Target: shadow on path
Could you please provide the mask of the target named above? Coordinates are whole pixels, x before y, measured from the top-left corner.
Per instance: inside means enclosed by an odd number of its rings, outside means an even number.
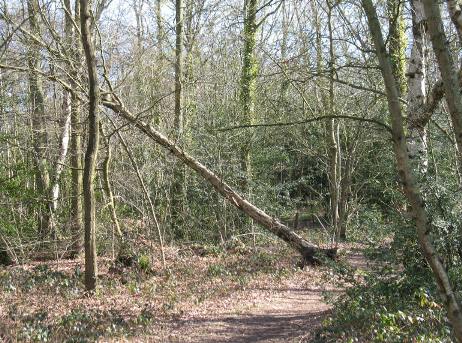
[[[244,343],[249,342],[296,342],[305,341],[310,334],[315,332],[329,312],[329,306],[324,303],[321,294],[323,290],[312,290],[288,287],[276,291],[265,298],[259,298],[260,290],[254,290],[254,301],[246,304],[241,308],[235,308],[229,313],[208,314],[204,316],[180,319],[175,321],[175,333],[168,338],[165,342],[223,343],[228,342]]]

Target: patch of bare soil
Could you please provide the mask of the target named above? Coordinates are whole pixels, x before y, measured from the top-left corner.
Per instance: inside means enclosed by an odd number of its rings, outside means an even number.
[[[276,282],[268,277],[259,278],[250,283],[247,287],[219,299],[212,299],[198,306],[184,312],[179,316],[162,324],[162,333],[157,332],[156,336],[138,337],[132,341],[141,342],[170,342],[174,343],[187,342],[191,343],[258,342],[308,342],[312,340],[331,310],[331,306],[325,302],[323,293],[328,292],[335,295],[341,293],[343,289],[335,288],[325,277],[322,270],[315,268],[295,271],[289,276]]]
[[[282,285],[273,290],[257,287],[245,291],[221,302],[223,304],[214,304],[217,308],[201,313],[192,313],[184,316],[174,323],[172,333],[159,341],[180,342],[297,342],[307,339],[307,331],[314,332],[320,325],[330,308],[323,300],[322,293],[326,288],[316,285],[307,285],[306,279],[309,273],[299,273],[295,277],[285,281]]]
[[[82,284],[83,261],[62,261],[58,264],[37,263],[0,270],[0,341],[5,338],[10,341],[40,341],[63,342],[67,340],[85,342],[309,342],[331,309],[323,300],[323,291],[337,293],[343,290],[334,287],[334,280],[329,280],[321,267],[313,267],[302,270],[295,267],[298,257],[287,252],[265,248],[259,251],[221,255],[199,254],[195,251],[189,252],[168,251],[169,272],[159,272],[160,266],[154,266],[155,273],[146,273],[134,271],[111,271],[110,260],[100,259],[100,286],[96,296],[87,297]]]
[[[145,341],[160,342],[220,343],[231,342],[241,343],[252,342],[308,342],[315,338],[315,334],[329,314],[332,307],[324,301],[323,292],[340,293],[344,290],[336,288],[321,276],[322,272],[314,268],[308,268],[303,271],[296,272],[278,284],[270,284],[266,288],[264,280],[255,281],[247,288],[219,301],[208,302],[201,308],[187,313],[173,321],[165,324],[163,335],[156,338],[146,336]],[[361,252],[357,250],[355,252],[347,251],[346,259],[350,265],[356,269],[368,269],[369,265]]]

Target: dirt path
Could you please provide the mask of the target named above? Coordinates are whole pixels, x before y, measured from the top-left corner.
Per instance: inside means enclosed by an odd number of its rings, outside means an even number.
[[[250,342],[308,342],[320,326],[330,311],[330,306],[325,303],[322,292],[328,290],[334,292],[339,292],[329,286],[329,289],[322,285],[318,271],[308,270],[297,272],[288,279],[283,281],[275,287],[271,285],[271,290],[260,284],[238,292],[230,297],[217,302],[209,303],[196,310],[186,314],[171,322],[166,324],[166,331],[164,337],[159,337],[154,341],[163,342],[173,342],[216,343],[233,342],[239,343]]]
[[[261,283],[250,285],[247,289],[240,291],[225,299],[207,303],[197,309],[185,314],[171,322],[165,324],[165,335],[154,340],[160,342],[219,343],[233,343],[262,342],[278,343],[287,342],[310,342],[315,336],[323,321],[328,317],[331,307],[324,300],[323,293],[327,291],[331,294],[343,292],[343,289],[336,289],[329,280],[322,279],[320,271],[315,268],[309,268],[303,271],[295,272],[292,276],[276,285],[272,284],[268,286]],[[351,265],[358,269],[367,269],[368,265],[362,253],[349,253],[348,260]]]

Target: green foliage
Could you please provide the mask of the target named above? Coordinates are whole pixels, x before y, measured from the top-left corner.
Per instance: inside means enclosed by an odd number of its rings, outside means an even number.
[[[219,277],[229,275],[230,273],[223,264],[212,264],[208,267],[207,271],[207,275],[213,277]]]
[[[334,266],[337,277],[351,285],[339,299],[330,299],[335,307],[333,316],[324,323],[324,329],[319,336],[319,342],[335,342],[339,340],[349,342],[365,341],[376,342],[451,342],[451,334],[446,317],[445,309],[441,304],[431,271],[422,256],[412,222],[401,216],[385,217],[378,208],[373,207],[358,218],[356,224],[364,228],[363,237],[369,245],[365,252],[366,256],[373,261],[374,269],[367,271],[355,271],[349,268]],[[451,277],[455,281],[460,275],[460,267],[448,269]],[[389,244],[384,243],[387,234],[393,238]],[[357,239],[361,241],[361,234],[357,232]]]
[[[335,307],[334,315],[324,322],[324,330],[319,336],[319,342],[335,342],[340,338],[344,341],[354,342],[359,341],[382,342],[450,342],[450,329],[447,325],[444,308],[438,303],[435,290],[431,284],[431,280],[427,280],[427,287],[423,286],[420,280],[399,276],[393,271],[388,269],[375,272],[367,273],[362,283],[355,283],[353,287],[347,289],[345,294],[338,299],[332,300]]]
[[[22,319],[23,323],[21,330],[18,335],[19,340],[22,340],[30,342],[49,342],[51,337],[50,327],[45,324],[45,321],[47,317],[47,312],[39,311],[26,316]]]
[[[148,255],[140,255],[138,258],[138,265],[141,270],[145,272],[150,271],[151,267],[151,263],[150,258]]]
[[[70,276],[62,272],[52,270],[45,264],[36,267],[29,271],[22,268],[14,269],[0,273],[0,289],[9,292],[15,292],[17,291],[27,293],[39,289],[44,290],[53,294],[58,294],[65,297],[71,298],[76,297],[82,294],[84,290],[79,276],[75,274]]]

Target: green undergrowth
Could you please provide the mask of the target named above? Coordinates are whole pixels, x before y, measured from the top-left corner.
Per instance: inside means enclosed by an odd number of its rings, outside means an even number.
[[[396,248],[393,243],[391,247],[384,247],[368,248],[363,251],[371,266],[367,270],[361,269],[355,269],[345,263],[339,263],[332,266],[330,280],[335,279],[341,287],[345,287],[345,291],[341,296],[326,295],[326,299],[333,305],[334,309],[331,316],[324,321],[322,329],[318,333],[315,342],[380,342],[397,343],[406,342],[437,343],[452,342],[450,326],[446,317],[446,313],[441,303],[429,269],[423,260],[419,259],[406,266],[389,262],[396,259]]]

